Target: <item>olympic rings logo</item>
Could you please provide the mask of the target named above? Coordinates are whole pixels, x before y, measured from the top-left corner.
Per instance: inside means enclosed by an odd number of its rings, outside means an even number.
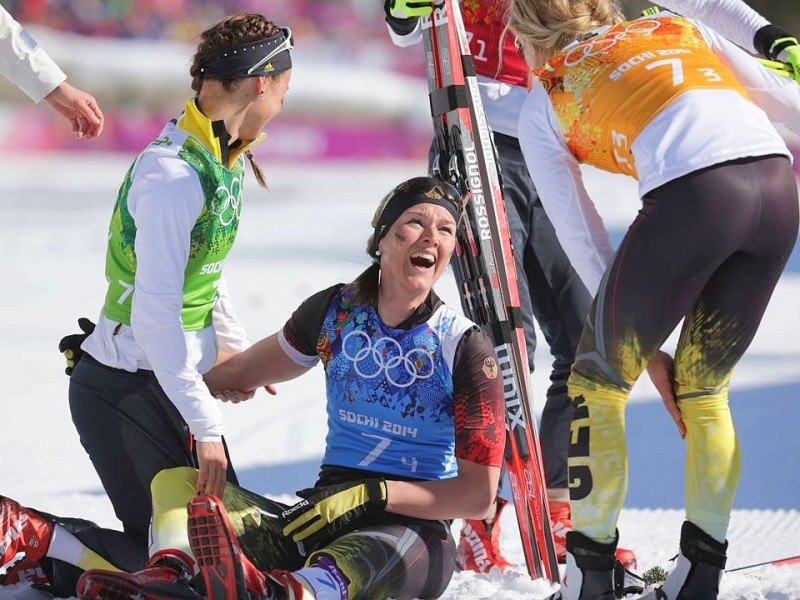
[[[222,184],[215,190],[214,205],[211,210],[213,215],[217,216],[222,226],[226,227],[239,220],[242,208],[241,197],[241,183],[238,178],[234,178],[231,182],[231,188],[229,189]]]
[[[343,355],[352,362],[356,373],[364,379],[373,379],[383,374],[387,381],[397,388],[407,388],[417,381],[430,378],[435,372],[433,357],[422,348],[413,348],[404,353],[401,344],[394,339],[384,336],[374,340],[364,331],[352,331],[345,336],[342,346]]]
[[[572,67],[577,65],[587,58],[603,54],[609,50],[628,35],[633,35],[644,36],[649,35],[661,27],[662,23],[657,20],[651,19],[645,20],[637,20],[629,23],[623,30],[591,38],[584,42],[580,43],[567,52],[563,62],[566,67]]]

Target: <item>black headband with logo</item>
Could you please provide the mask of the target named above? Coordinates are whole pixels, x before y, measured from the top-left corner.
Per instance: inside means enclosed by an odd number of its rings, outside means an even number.
[[[380,215],[375,227],[371,248],[371,254],[376,250],[379,242],[386,234],[394,223],[405,211],[414,206],[427,203],[443,207],[451,214],[457,225],[460,221],[463,209],[463,201],[460,193],[449,183],[430,177],[416,177],[401,184],[393,190]]]
[[[292,68],[290,51],[293,47],[293,38],[290,28],[282,28],[280,32],[270,37],[226,49],[219,54],[206,60],[201,69],[204,78],[222,80],[261,76],[270,76],[277,75]]]

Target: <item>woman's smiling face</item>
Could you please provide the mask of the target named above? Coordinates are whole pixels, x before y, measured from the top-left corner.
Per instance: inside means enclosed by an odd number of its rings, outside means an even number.
[[[414,295],[427,294],[447,267],[455,247],[457,225],[451,213],[443,207],[432,203],[422,203],[413,206],[402,213],[379,243],[381,255],[381,287],[385,285],[395,291],[403,290]]]

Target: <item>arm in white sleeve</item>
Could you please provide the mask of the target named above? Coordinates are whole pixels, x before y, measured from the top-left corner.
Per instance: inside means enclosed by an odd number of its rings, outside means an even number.
[[[4,8],[0,6],[0,73],[16,85],[35,102],[39,102],[57,87],[66,80],[66,75],[28,33]]]
[[[567,146],[560,129],[549,98],[543,87],[536,81],[521,110],[519,125],[519,139],[526,163],[546,213],[553,225],[559,241],[567,256],[586,287],[592,295],[596,293],[603,275],[613,256],[613,251],[608,234],[600,217],[584,186],[579,163]]]
[[[141,160],[137,166],[128,197],[128,206],[137,228],[135,247],[137,263],[132,304],[131,326],[137,343],[146,356],[162,388],[187,423],[196,440],[206,442],[219,441],[223,433],[222,414],[217,401],[211,396],[193,359],[182,327],[181,312],[183,304],[184,273],[189,257],[191,232],[203,207],[203,193],[195,172],[181,160]]]
[[[659,0],[657,4],[678,14],[698,20],[706,24],[742,48],[752,53],[757,53],[754,43],[756,31],[769,24],[768,20],[755,11],[741,0]]]
[[[422,42],[421,20],[418,19],[417,23],[413,31],[406,35],[398,35],[388,24],[387,27],[390,37],[394,45],[405,48]]]
[[[699,27],[712,49],[731,71],[747,92],[749,99],[767,113],[771,120],[782,123],[796,134],[800,135],[800,87],[793,78],[782,77],[760,63],[726,38],[711,28],[698,23]]]
[[[235,315],[225,278],[221,275],[217,285],[218,296],[213,309],[212,318],[219,352],[237,353],[242,351],[250,346],[245,330]]]

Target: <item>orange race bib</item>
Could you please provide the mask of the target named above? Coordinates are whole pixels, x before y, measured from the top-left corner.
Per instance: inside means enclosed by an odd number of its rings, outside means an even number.
[[[731,89],[747,97],[745,90],[709,47],[698,28],[689,20],[678,17],[654,17],[625,22],[566,49],[535,73],[549,95],[570,149],[579,161],[613,172],[638,177],[631,148],[633,142],[645,126],[662,110],[681,94],[692,89]]]

